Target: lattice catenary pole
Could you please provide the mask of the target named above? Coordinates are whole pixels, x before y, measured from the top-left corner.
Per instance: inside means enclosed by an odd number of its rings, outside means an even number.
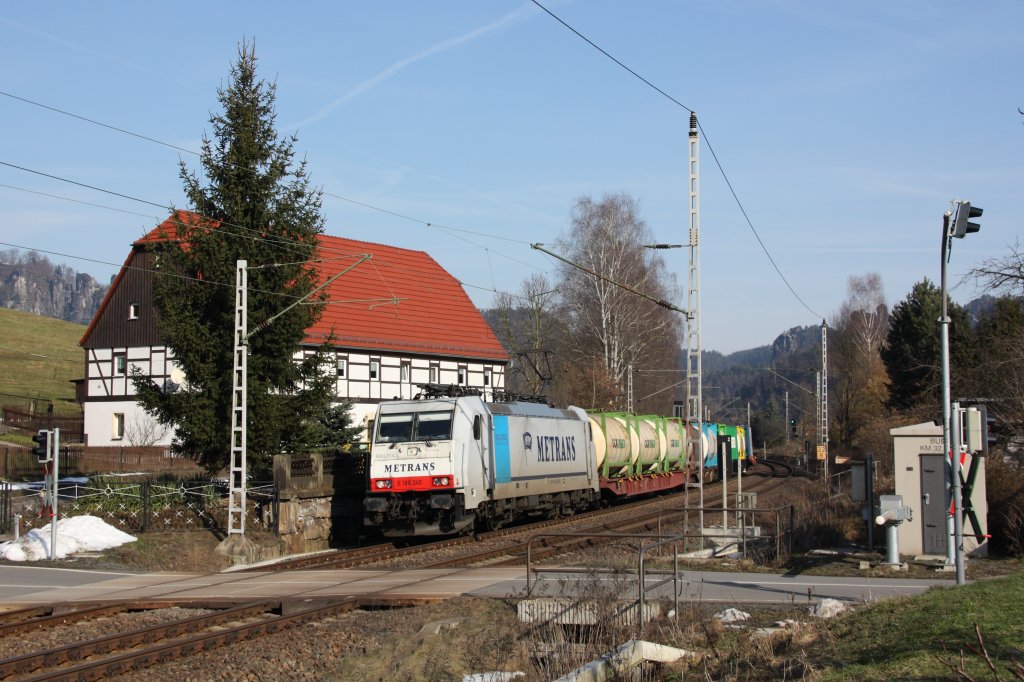
[[[247,382],[248,333],[247,314],[247,260],[237,260],[236,267],[235,300],[234,351],[232,382],[232,410],[229,485],[228,534],[244,535],[246,511],[246,466]]]
[[[699,157],[699,139],[696,113],[691,112],[689,135],[689,243],[688,298],[686,311],[687,327],[687,420],[696,418],[697,440],[695,450],[699,464],[699,503],[700,507],[699,520],[702,532],[704,527],[704,475],[702,382],[700,284],[700,246]]]

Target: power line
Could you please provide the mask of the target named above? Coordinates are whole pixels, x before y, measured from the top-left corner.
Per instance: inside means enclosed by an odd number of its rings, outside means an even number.
[[[185,227],[189,226],[209,232],[213,232],[216,228],[205,225],[181,220],[177,216],[177,211],[172,207],[164,206],[158,203],[86,184],[66,178],[6,162],[0,160],[0,165],[8,166],[22,171],[39,175],[67,183],[110,194],[138,202],[163,208],[171,212],[173,216],[167,220],[178,226]],[[289,240],[285,238],[264,236],[260,231],[254,229],[241,226],[194,212],[189,212],[199,217],[226,226],[233,227],[244,232],[256,234],[260,236],[248,236],[244,234],[236,234],[232,232],[220,232],[229,236],[249,239],[253,241],[262,241],[280,246],[286,250],[301,254],[298,250],[288,248],[288,244],[300,244],[299,240]],[[102,264],[117,266],[118,264],[50,251],[44,249],[8,244],[17,248],[35,251]],[[322,253],[340,254],[340,257],[355,257],[360,255],[354,252],[349,252],[318,244],[316,248]],[[540,269],[531,264],[503,253],[494,251],[498,255],[531,268]],[[390,285],[377,268],[375,262],[371,261],[370,264],[380,277],[382,282],[389,290],[394,298],[394,293]],[[5,185],[1,186],[22,191],[27,191],[69,201],[78,201],[73,199],[56,195],[50,195]],[[485,247],[459,235],[451,235],[484,250],[489,254],[491,251]],[[437,227],[443,230],[450,230],[455,229],[424,223],[429,227]],[[115,208],[94,204],[89,204],[102,208],[113,210],[121,210]],[[280,266],[280,263],[271,263],[264,267]],[[381,264],[400,270],[404,270],[389,264]],[[316,263],[325,261],[313,259],[308,262]],[[159,218],[138,214],[158,220]],[[233,285],[218,283],[228,287]],[[207,282],[210,280],[194,280]],[[423,273],[418,273],[420,277]],[[196,279],[186,277],[186,279]],[[181,277],[185,276],[175,275]]]
[[[428,228],[438,229],[450,235],[485,251],[489,259],[492,252],[504,258],[539,271],[543,269],[499,251],[493,251],[467,238],[454,233],[471,234],[526,245],[530,242],[488,233],[453,227],[427,221],[336,194],[321,190],[321,194],[423,225]],[[0,94],[22,102],[64,115],[153,143],[200,157],[200,153],[195,151],[90,118],[0,90]],[[26,171],[99,191],[108,193],[162,208],[174,214],[173,208],[127,195],[106,190],[56,176],[9,164],[4,164]],[[227,225],[245,231],[254,232],[258,231],[222,221],[216,221],[222,225]],[[381,278],[382,283],[390,290],[391,286],[380,273],[375,264],[371,260],[371,265]],[[261,239],[282,244],[287,242],[275,238],[271,240],[259,233]],[[192,226],[209,231],[213,229],[200,224]],[[111,210],[122,211],[119,209],[80,202]],[[182,221],[173,218],[178,225],[185,225]],[[70,201],[78,201],[73,199],[62,197],[57,197]],[[159,218],[151,216],[144,216],[158,220]],[[500,292],[496,288],[488,291]],[[473,287],[479,289],[488,290],[483,287]],[[335,252],[332,248],[327,251]],[[42,195],[46,193],[36,193]],[[132,213],[127,211],[121,212]]]
[[[74,118],[147,141],[190,154],[198,156],[197,152],[153,138],[82,116],[38,102],[9,93],[4,91],[0,91],[1,95],[29,104]]]
[[[12,243],[0,241],[0,245],[7,246],[27,251],[33,251],[40,253],[116,267],[121,269],[148,273],[158,276],[171,277],[203,284],[233,288],[235,284],[206,279],[201,279],[167,271],[132,266],[60,252],[30,247]],[[280,296],[284,298],[301,298],[296,295],[250,288],[249,291],[270,295]]]
[[[642,76],[609,53],[552,12],[536,0],[531,0],[535,5],[576,35],[622,68],[647,85],[680,107],[693,114],[694,111]]]
[[[804,308],[817,318],[823,318],[820,314],[816,313],[797,293],[783,273],[768,250],[749,217],[711,144],[709,138],[698,120],[698,127],[705,141],[718,169],[726,183],[732,196],[745,220],[771,264],[788,289]],[[588,38],[536,0],[530,1],[569,30],[622,68],[676,105],[690,113],[696,112],[642,76]]]
[[[162,219],[158,216],[149,215],[109,206],[85,201],[63,196],[4,184],[0,184],[0,187],[37,195],[85,205],[103,209],[151,219],[158,221]]]
[[[196,156],[201,157],[199,152],[176,145],[148,136],[122,128],[39,102],[0,90],[1,95],[35,106],[99,126],[146,141]],[[321,190],[322,195],[331,197],[426,226],[456,232],[462,232],[499,240],[528,245],[528,241],[520,240],[484,232],[462,229],[430,222],[367,203],[329,192]]]

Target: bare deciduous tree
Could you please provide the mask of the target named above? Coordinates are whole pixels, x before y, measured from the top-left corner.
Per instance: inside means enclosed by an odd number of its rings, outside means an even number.
[[[516,360],[509,374],[507,386],[510,390],[528,392],[536,395],[545,394],[551,378],[550,369],[551,358],[562,326],[559,321],[557,311],[558,303],[557,294],[547,277],[543,274],[533,274],[522,283],[520,296],[500,292],[495,299],[495,310],[497,314],[499,327],[497,333]]]
[[[654,241],[651,231],[640,217],[637,201],[627,194],[605,195],[598,203],[586,195],[577,201],[568,233],[558,241],[560,248],[567,258],[607,279],[596,277],[578,268],[567,265],[560,267],[559,286],[572,341],[567,350],[580,362],[593,362],[595,358],[604,365],[604,372],[620,394],[613,400],[617,408],[624,408],[623,393],[629,368],[676,367],[679,356],[679,316],[617,285],[627,286],[658,299],[672,298],[673,280],[666,272],[663,261],[643,246]]]
[[[147,414],[142,414],[134,418],[126,420],[124,435],[132,447],[152,447],[165,438],[172,428],[168,425],[162,424],[156,419]]]
[[[844,446],[856,445],[862,430],[882,413],[886,392],[886,372],[880,356],[880,351],[887,335],[889,318],[881,278],[876,272],[862,276],[850,276],[848,286],[848,296],[833,319],[832,326],[835,331],[831,345],[830,362],[835,384],[832,413],[839,443]]]
[[[1014,295],[1024,294],[1024,254],[1018,241],[1009,247],[1009,253],[999,258],[985,260],[979,265],[969,270],[963,277],[963,281],[974,281],[984,289],[992,293],[1004,293]]]

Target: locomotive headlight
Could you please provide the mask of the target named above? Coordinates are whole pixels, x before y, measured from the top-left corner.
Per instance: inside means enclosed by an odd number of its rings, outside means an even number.
[[[376,487],[379,489],[392,488],[392,482],[389,478],[388,480],[380,480],[376,481]]]
[[[444,487],[448,486],[450,482],[450,478],[446,476],[442,477],[437,477],[433,478],[432,482],[434,487]]]

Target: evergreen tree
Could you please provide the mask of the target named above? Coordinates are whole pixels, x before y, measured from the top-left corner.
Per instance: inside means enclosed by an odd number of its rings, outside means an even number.
[[[215,471],[229,464],[230,450],[236,259],[248,261],[248,318],[250,331],[315,289],[317,276],[310,264],[322,229],[321,192],[311,187],[305,161],[294,164],[295,135],[279,139],[275,129],[275,85],[257,78],[254,45],[242,42],[226,88],[217,89],[222,112],[210,116],[214,138],[203,137],[200,175],[180,164],[180,175],[192,213],[178,212],[177,232],[158,244],[159,270],[172,276],[154,277],[154,297],[160,333],[186,377],[185,385],[172,392],[136,376],[135,383],[140,403],[163,423],[175,425],[174,449]],[[333,380],[319,371],[323,359],[321,350],[297,364],[293,359],[307,329],[322,312],[317,298],[296,306],[248,339],[248,467],[255,476],[268,472],[273,454],[286,451],[300,452],[324,442],[324,419],[332,399]]]
[[[890,408],[902,411],[920,411],[922,415],[941,412],[941,334],[938,324],[941,313],[941,291],[926,278],[916,284],[906,298],[893,308],[885,344],[880,353],[889,377],[889,396],[887,404]],[[949,330],[951,371],[957,371],[969,365],[969,359],[973,350],[972,333],[967,315],[962,307],[950,301],[946,307],[951,321]]]

